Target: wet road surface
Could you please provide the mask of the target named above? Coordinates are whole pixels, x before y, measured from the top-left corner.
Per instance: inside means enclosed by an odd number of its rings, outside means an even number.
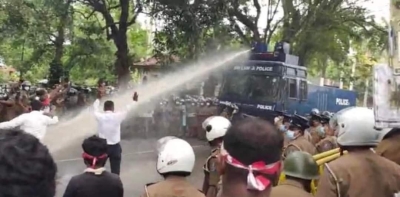
[[[142,195],[145,184],[161,180],[161,178],[156,171],[156,160],[155,145],[156,139],[131,139],[129,140],[122,140],[121,144],[123,153],[121,168],[121,178],[124,185],[124,195],[133,197]],[[85,167],[80,156],[82,152],[81,147],[81,142],[77,142],[67,147],[63,148],[62,150],[52,151],[53,156],[55,159],[58,166],[58,184],[56,197],[60,197],[62,196],[69,181],[72,176],[82,173]],[[188,142],[193,146],[196,156],[196,164],[192,176],[188,179],[200,189],[201,188],[204,175],[203,174],[202,166],[210,151],[209,147],[205,142],[197,140],[189,139]],[[107,164],[107,169],[110,169]],[[52,149],[50,145],[50,150]]]

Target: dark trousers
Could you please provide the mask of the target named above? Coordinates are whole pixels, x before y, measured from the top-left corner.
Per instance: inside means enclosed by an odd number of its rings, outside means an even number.
[[[107,152],[108,156],[109,161],[110,159],[111,172],[115,174],[120,174],[121,158],[122,150],[121,146],[118,142],[118,144],[112,145],[108,145],[108,150]]]

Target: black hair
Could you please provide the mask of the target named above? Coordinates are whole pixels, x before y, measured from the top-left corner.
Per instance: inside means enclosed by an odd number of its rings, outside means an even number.
[[[273,163],[279,161],[281,158],[283,146],[284,139],[280,132],[270,123],[264,120],[257,118],[248,118],[238,122],[231,127],[227,132],[224,138],[224,147],[231,156],[238,160],[245,165],[249,165],[255,162],[263,161],[267,164]]]
[[[45,89],[41,88],[42,89],[38,89],[36,92],[36,95],[40,97],[45,95],[46,91]]]
[[[105,111],[108,110],[114,110],[114,102],[110,100],[106,100],[108,101],[105,101],[104,106],[105,107],[103,107]]]
[[[42,110],[43,106],[43,104],[38,100],[32,100],[31,103],[31,107],[32,111],[38,111]]]
[[[36,137],[21,131],[0,131],[0,196],[15,197],[54,197],[56,189],[56,180],[57,167],[49,151]]]
[[[96,136],[92,136],[90,137],[85,139],[82,144],[82,148],[84,152],[92,156],[97,157],[103,155],[107,153],[107,144],[106,140]],[[105,159],[98,159],[96,163],[96,165],[102,167],[105,165],[107,158],[103,158]],[[89,165],[92,165],[92,159],[84,159],[85,163]]]

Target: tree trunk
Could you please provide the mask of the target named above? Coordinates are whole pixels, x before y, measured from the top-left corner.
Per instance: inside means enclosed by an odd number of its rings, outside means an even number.
[[[306,62],[307,64],[307,59],[306,59],[308,54],[308,50],[301,50],[303,51],[299,51],[298,54],[299,60],[298,64],[299,66],[303,66],[307,67]]]
[[[130,72],[131,60],[129,56],[129,50],[127,40],[126,32],[122,32],[122,34],[120,30],[118,37],[115,37],[114,42],[117,47],[116,57],[117,57],[115,64],[117,79],[118,86],[122,87],[123,89],[127,83],[128,85],[128,83],[130,79]]]
[[[59,23],[57,27],[57,36],[56,36],[54,41],[55,51],[53,59],[51,63],[50,64],[49,81],[49,85],[52,86],[59,83],[60,82],[60,78],[64,75],[64,71],[63,67],[62,58],[64,54],[64,47],[66,28],[67,24],[69,20],[69,9],[72,1],[68,0],[64,5],[60,11],[61,12],[58,19],[59,19]]]
[[[55,47],[55,51],[53,59],[51,63],[50,64],[50,68],[49,85],[52,86],[59,83],[60,79],[63,75],[63,70],[62,59],[64,50],[65,34],[65,23],[61,21],[60,25],[57,28],[57,34],[56,38],[54,42]]]

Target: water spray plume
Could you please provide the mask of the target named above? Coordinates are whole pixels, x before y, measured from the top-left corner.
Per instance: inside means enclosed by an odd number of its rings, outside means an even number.
[[[123,108],[130,102],[132,102],[132,95],[135,90],[139,95],[139,101],[133,110],[147,104],[146,102],[165,94],[173,91],[181,86],[205,75],[218,68],[228,65],[227,63],[245,54],[250,50],[244,50],[239,52],[231,53],[223,55],[219,54],[213,57],[198,61],[198,62],[187,66],[183,66],[183,69],[177,72],[165,76],[157,80],[136,88],[128,92],[119,95],[112,99],[115,103],[117,110]],[[44,142],[49,148],[52,153],[56,156],[67,152],[71,152],[68,148],[76,149],[77,154],[79,154],[80,148],[80,144],[84,137],[95,134],[96,130],[96,126],[94,118],[90,110],[85,110],[84,112],[70,120],[63,122],[49,129],[44,140]]]

